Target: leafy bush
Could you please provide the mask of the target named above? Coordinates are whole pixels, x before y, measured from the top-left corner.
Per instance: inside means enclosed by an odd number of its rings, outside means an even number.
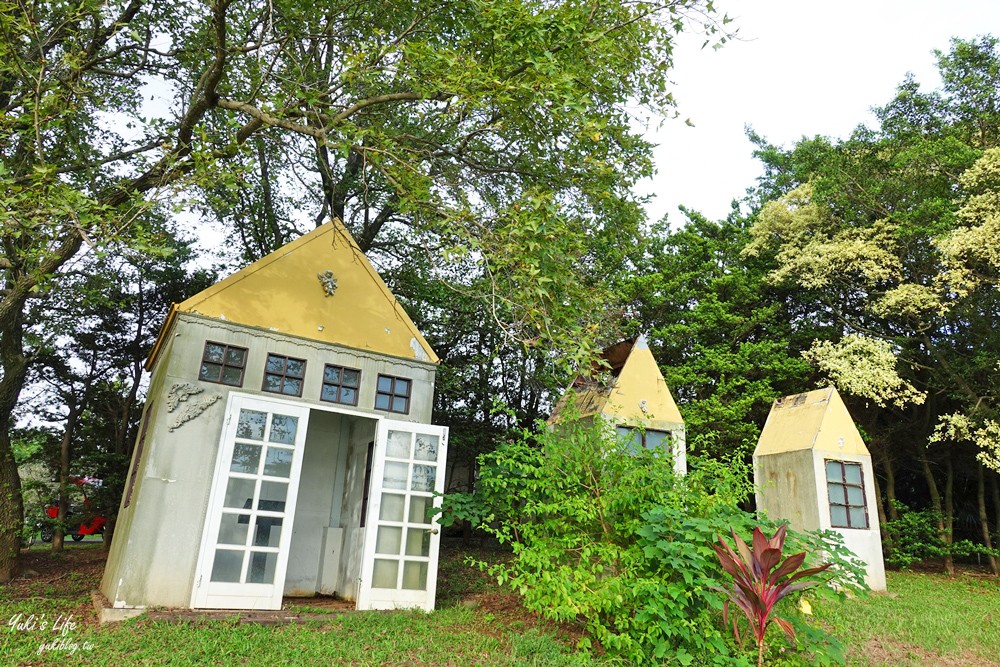
[[[600,423],[566,419],[556,429],[525,433],[481,458],[480,476],[475,495],[446,496],[443,520],[468,519],[513,548],[513,558],[505,563],[481,566],[523,596],[524,606],[551,620],[580,623],[605,649],[634,664],[654,662],[682,664],[750,664],[727,636],[719,620],[724,599],[716,590],[725,579],[711,546],[717,534],[731,530],[749,533],[758,520],[736,507],[750,494],[749,473],[742,461],[694,461],[692,472],[682,478],[675,475],[669,453],[644,450],[633,454]],[[825,536],[791,537],[790,542],[824,544],[832,554],[842,549]],[[806,632],[806,639],[823,655],[831,655],[821,634]],[[854,572],[838,556],[837,563]]]
[[[1000,549],[987,549],[985,545],[967,540],[961,540],[948,544],[942,539],[938,531],[938,525],[941,520],[941,514],[931,509],[913,510],[898,501],[894,501],[898,519],[887,521],[885,528],[887,538],[884,542],[886,546],[885,563],[891,567],[904,568],[923,561],[937,559],[950,555],[956,558],[965,558],[978,555],[1000,557]]]

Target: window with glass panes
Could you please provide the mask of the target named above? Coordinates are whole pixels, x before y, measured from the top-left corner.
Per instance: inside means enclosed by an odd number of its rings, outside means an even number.
[[[268,353],[266,363],[262,391],[294,396],[302,396],[303,382],[306,364],[304,360]]]
[[[375,409],[406,414],[409,410],[409,404],[411,393],[412,383],[411,379],[382,375],[378,375]]]
[[[860,463],[827,460],[825,463],[832,527],[867,529],[869,525],[867,515],[863,479],[863,469]]]
[[[207,341],[205,345],[199,372],[199,380],[224,384],[238,387],[242,386],[248,350],[244,348],[232,346],[217,342]]]
[[[358,391],[360,379],[360,370],[328,364],[324,368],[323,380],[321,394],[321,400],[351,405],[358,405]]]

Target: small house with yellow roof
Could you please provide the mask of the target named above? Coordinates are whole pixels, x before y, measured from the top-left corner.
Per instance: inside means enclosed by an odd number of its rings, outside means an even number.
[[[580,375],[573,382],[566,395],[553,412],[550,423],[557,422],[571,395],[575,411],[582,418],[599,417],[606,424],[614,428],[618,437],[629,443],[634,450],[643,449],[666,451],[673,455],[675,471],[683,475],[686,471],[686,444],[684,423],[674,400],[644,336],[614,344],[603,351],[601,357],[604,364],[589,375]]]
[[[434,606],[439,536],[432,511],[443,489],[448,430],[430,424],[437,356],[340,222],[335,219],[171,308],[146,364],[152,378],[101,588],[111,607],[129,611],[153,607],[221,609],[280,609],[283,596],[336,595],[366,609]]]
[[[828,387],[806,393],[779,398],[773,404],[753,455],[757,507],[773,519],[786,519],[794,530],[832,530],[842,534],[846,547],[867,564],[866,582],[872,590],[886,590],[886,585],[875,493],[875,484],[871,456],[836,388]]]

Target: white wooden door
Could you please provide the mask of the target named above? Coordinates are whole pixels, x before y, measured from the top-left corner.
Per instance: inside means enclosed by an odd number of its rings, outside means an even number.
[[[309,413],[309,408],[292,403],[231,394],[211,495],[192,599],[194,608],[241,609],[280,609]]]
[[[420,608],[429,611],[434,608],[440,536],[436,521],[430,517],[430,508],[439,507],[443,490],[447,443],[447,427],[381,419],[378,424],[372,460],[372,474],[357,609]]]

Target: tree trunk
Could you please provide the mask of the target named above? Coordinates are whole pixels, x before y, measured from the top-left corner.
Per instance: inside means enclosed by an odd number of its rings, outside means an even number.
[[[925,450],[919,453],[919,459],[928,489],[931,500],[932,506],[937,516],[937,523],[938,535],[942,542],[945,542],[944,510],[942,504],[942,498]],[[950,555],[946,561],[945,568],[948,569],[948,564],[951,560]],[[953,571],[953,563],[951,565]]]
[[[990,475],[994,510],[995,532],[1000,537],[1000,480],[1000,475],[996,474]]]
[[[954,539],[954,472],[950,447],[945,447],[945,454],[946,478],[944,500],[944,540],[948,551],[945,556],[944,564],[946,573],[950,575],[955,575],[954,562],[951,549]]]
[[[886,478],[885,490],[888,520],[895,521],[899,519],[899,515],[897,507],[896,488],[896,484],[894,470],[891,459],[884,451],[881,456],[882,466],[885,472]]]
[[[69,411],[67,417],[60,448],[59,497],[57,519],[52,542],[52,551],[62,551],[64,547],[64,541],[67,527],[67,516],[69,508],[69,474],[70,470],[72,437],[78,419],[79,409],[76,402],[71,397],[67,402]]]
[[[20,543],[20,530],[23,525],[23,503],[20,479],[11,446],[9,431],[9,417],[0,417],[0,584],[10,581],[16,574]]]
[[[21,314],[17,312],[0,329],[0,367],[3,371],[0,381],[0,584],[8,581],[16,575],[20,544],[20,536],[24,522],[23,499],[19,474],[13,455],[10,431],[13,425],[11,418],[23,385],[28,363],[23,351],[22,322]]]
[[[977,502],[981,529],[983,537],[984,545],[990,552],[988,556],[988,560],[992,573],[996,576],[1000,575],[1000,566],[996,557],[992,552],[993,547],[990,532],[985,496],[985,479],[982,465],[976,465],[977,475]]]

